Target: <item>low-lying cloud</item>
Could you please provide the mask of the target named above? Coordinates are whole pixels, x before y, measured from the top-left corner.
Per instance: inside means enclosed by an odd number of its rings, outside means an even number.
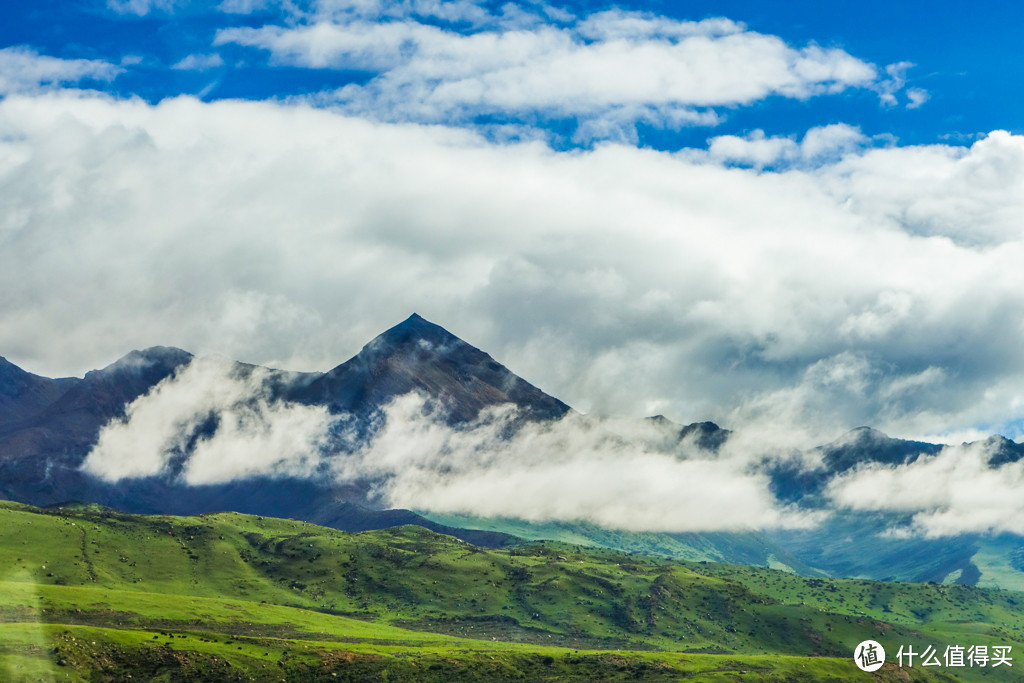
[[[196,359],[127,406],[125,419],[116,419],[104,427],[97,443],[83,463],[83,471],[109,482],[151,476],[174,476],[188,485],[224,483],[253,476],[288,477],[312,477],[316,472],[331,421],[325,408],[286,403],[270,398],[269,387],[270,373],[262,368],[246,369],[224,359],[204,358]]]
[[[923,455],[910,464],[894,466],[866,461],[832,479],[825,492],[831,506],[812,510],[782,504],[773,496],[768,472],[782,460],[810,471],[822,467],[821,458],[794,450],[791,435],[751,428],[732,433],[720,447],[710,451],[694,431],[681,440],[678,426],[666,421],[594,417],[572,412],[557,421],[523,421],[512,404],[485,409],[476,420],[452,427],[442,402],[413,393],[398,397],[362,424],[352,415],[330,415],[326,408],[293,403],[270,397],[275,371],[243,366],[220,359],[198,358],[128,406],[125,417],[106,425],[82,470],[110,483],[155,476],[186,485],[223,484],[257,477],[311,479],[325,486],[362,487],[369,501],[384,507],[540,521],[585,521],[606,527],[633,531],[698,532],[809,527],[846,510],[884,512],[911,518],[909,525],[892,527],[891,534],[937,537],[969,533],[1024,533],[1024,506],[1018,493],[1024,484],[1024,461],[989,464],[1002,445],[995,439],[944,448],[937,456]]]
[[[768,479],[746,460],[703,451],[694,440],[679,440],[678,427],[655,421],[596,419],[574,414],[555,422],[522,422],[511,404],[487,410],[472,424],[451,427],[441,406],[415,393],[402,396],[383,408],[368,439],[356,438],[355,419],[348,415],[328,416],[326,409],[268,399],[267,370],[245,371],[223,360],[198,359],[128,406],[126,418],[106,425],[82,470],[111,483],[157,475],[185,485],[221,484],[256,477],[312,479],[325,485],[367,482],[369,499],[384,506],[533,520],[585,520],[611,528],[662,531],[704,531],[807,526],[816,516],[779,505],[769,490]]]
[[[629,420],[599,420],[571,413],[557,422],[526,423],[507,438],[515,413],[509,406],[487,413],[467,428],[453,429],[445,425],[437,409],[416,394],[409,394],[388,405],[386,422],[371,442],[353,455],[334,460],[334,471],[342,478],[366,476],[382,480],[374,492],[386,506],[531,520],[584,520],[610,528],[640,531],[699,531],[806,526],[813,522],[813,516],[779,506],[769,491],[767,478],[739,459],[719,457],[687,441],[680,442],[673,428],[656,422]]]
[[[896,466],[876,464],[864,465],[834,480],[829,487],[829,495],[839,508],[855,510],[877,510],[912,514],[911,526],[892,530],[899,534],[920,534],[937,537],[969,533],[1007,533],[1024,534],[1024,501],[1020,495],[1024,483],[1024,460],[993,467],[988,463],[998,442],[990,440],[959,446],[948,446],[935,456],[919,458],[911,464]]]

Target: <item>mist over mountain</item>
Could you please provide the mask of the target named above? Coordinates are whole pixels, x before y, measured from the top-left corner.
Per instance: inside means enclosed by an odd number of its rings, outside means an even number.
[[[310,406],[361,425],[364,433],[379,421],[379,409],[397,396],[416,390],[433,398],[451,423],[471,420],[484,408],[512,403],[527,419],[556,419],[570,409],[507,370],[489,356],[415,314],[371,341],[358,355],[327,373],[292,373],[227,361],[216,362],[212,373],[201,373],[190,352],[158,346],[130,353],[109,366],[77,378],[55,380],[32,375],[3,359],[0,369],[0,495],[13,500],[45,505],[70,500],[89,500],[136,512],[189,513],[224,509],[296,517],[351,530],[385,527],[415,521],[436,530],[446,529],[404,510],[378,515],[368,501],[366,482],[342,482],[311,470],[303,476],[283,476],[269,467],[248,471],[247,476],[210,482],[182,482],[178,476],[196,447],[225,441],[227,400],[234,400],[238,421],[270,423],[280,418],[285,405],[293,412]],[[130,429],[151,440],[155,431],[169,430],[167,443],[147,443],[134,438],[121,439],[126,451],[117,471],[84,467],[105,436]],[[169,396],[152,416],[162,424],[143,423],[133,428],[139,398]],[[201,381],[184,392],[174,392],[174,381],[191,373]],[[477,541],[502,542],[502,534],[460,533]],[[281,439],[294,443],[296,423],[279,430]],[[335,450],[352,446],[325,435]],[[156,469],[145,470],[146,456],[157,457]],[[223,389],[234,382],[238,394],[231,399]],[[250,459],[253,451],[242,442],[243,457]]]
[[[780,450],[748,433],[733,432],[708,421],[682,426],[660,415],[640,421],[583,415],[519,377],[484,352],[415,314],[367,343],[355,357],[324,373],[287,372],[221,359],[196,358],[180,349],[159,346],[132,352],[107,367],[78,378],[48,379],[0,360],[0,497],[41,506],[79,499],[133,512],[184,514],[223,510],[296,518],[351,531],[415,523],[483,545],[501,545],[514,535],[558,538],[676,556],[782,566],[804,573],[977,583],[1024,584],[1024,568],[1015,565],[1023,552],[1024,514],[1011,492],[1024,475],[1024,446],[999,436],[959,447],[897,439],[864,426],[808,451]]]

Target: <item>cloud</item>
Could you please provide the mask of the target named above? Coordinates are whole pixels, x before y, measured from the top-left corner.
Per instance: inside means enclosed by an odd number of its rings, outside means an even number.
[[[476,423],[458,431],[446,426],[434,407],[412,393],[397,399],[386,409],[386,421],[371,443],[354,455],[336,459],[337,474],[343,478],[383,477],[378,493],[385,505],[441,512],[511,517],[530,520],[585,520],[610,528],[644,531],[707,531],[804,526],[814,523],[811,515],[779,507],[769,492],[767,478],[749,470],[742,460],[718,458],[688,442],[678,443],[670,426],[648,421],[600,420],[572,414],[555,423],[528,423],[509,438],[505,437],[516,415],[508,406],[484,414]]]
[[[921,106],[930,99],[930,94],[924,89],[913,87],[915,88],[908,88],[906,92],[909,103],[905,106],[909,109],[915,109]]]
[[[69,60],[43,55],[26,46],[0,48],[0,95],[38,91],[44,88],[76,83],[87,79],[92,80],[111,81],[124,70],[119,67],[101,60],[73,59]]]
[[[191,54],[174,64],[171,68],[178,70],[203,71],[223,66],[224,62],[222,58],[219,54]]]
[[[223,0],[216,8],[224,13],[233,14],[250,14],[257,11],[263,10],[274,4],[271,0]]]
[[[877,77],[875,67],[842,51],[818,46],[792,47],[776,36],[755,33],[727,19],[715,18],[696,22],[672,20],[655,15],[609,10],[558,24],[521,22],[510,26],[497,18],[470,32],[446,25],[462,17],[424,24],[409,15],[383,22],[362,13],[321,16],[300,25],[226,28],[217,32],[216,45],[235,44],[269,51],[273,63],[315,68],[361,70],[373,75],[367,83],[352,83],[316,99],[351,113],[386,121],[469,122],[480,116],[526,121],[533,117],[580,120],[579,139],[631,139],[628,129],[640,123],[666,128],[714,124],[720,117],[712,108],[750,104],[773,95],[800,99],[871,86]]]
[[[116,482],[126,479],[167,475],[192,485],[224,483],[257,475],[272,476],[310,477],[316,472],[331,420],[326,409],[285,403],[269,398],[269,373],[260,367],[247,372],[230,361],[200,357],[127,407],[125,419],[115,419],[101,430],[97,444],[86,457],[82,470],[105,481]]]
[[[862,155],[848,157],[838,164],[821,169],[822,187],[836,197],[849,201],[850,208],[865,217],[897,223],[906,231],[916,234],[948,238],[958,243],[993,246],[1017,243],[1024,234],[1020,221],[1024,216],[1024,198],[1017,190],[1024,181],[1024,138],[1001,131],[993,131],[969,147],[941,145],[873,149]]]
[[[989,459],[997,443],[990,440],[967,445],[947,447],[936,456],[919,458],[912,464],[893,467],[878,465],[863,466],[834,480],[829,487],[829,494],[835,503],[844,508],[856,510],[880,510],[913,514],[911,526],[905,532],[921,533],[932,538],[967,533],[1008,532],[1018,534],[1024,533],[1024,503],[1019,494],[1024,481],[1024,462],[1008,463],[995,468],[989,466]]]
[[[83,471],[111,483],[157,475],[192,486],[229,483],[255,477],[290,477],[344,485],[370,481],[370,496],[385,506],[539,520],[586,520],[611,528],[664,531],[706,531],[809,526],[822,516],[779,505],[769,491],[768,478],[757,469],[749,446],[715,453],[703,450],[694,438],[680,439],[677,425],[661,421],[595,418],[572,413],[558,422],[522,422],[512,404],[485,410],[475,422],[453,429],[440,406],[415,393],[397,397],[361,429],[352,415],[329,415],[326,409],[270,399],[271,371],[212,358],[198,358],[128,406],[124,419],[114,419],[102,429],[98,442],[83,462]]]
[[[905,105],[907,109],[916,109],[923,105],[930,97],[928,91],[919,87],[906,88],[907,81],[906,72],[916,65],[906,61],[886,65],[885,71],[889,78],[879,81],[875,86],[881,104],[887,107],[895,107],[900,103],[899,94],[903,90],[907,101]]]
[[[716,162],[758,167],[799,164],[818,166],[826,161],[834,161],[846,155],[860,152],[869,140],[859,129],[844,123],[839,123],[809,129],[800,143],[792,137],[774,136],[768,138],[763,130],[756,130],[743,138],[737,135],[719,135],[708,140],[708,152],[687,151],[687,155],[694,160],[709,159]]]
[[[756,130],[744,137],[729,135],[718,136],[710,139],[706,156],[714,161],[739,164],[760,168],[773,165],[798,163],[819,165],[824,161],[837,159],[846,154],[859,152],[869,141],[858,128],[840,123],[808,129],[800,143],[792,138],[779,136],[767,137],[763,130]],[[694,160],[705,157],[705,153],[695,150],[689,153]]]
[[[944,433],[983,427],[1015,436],[1024,402],[1022,299],[1024,141],[999,131],[970,146],[861,147],[851,126],[792,141],[801,149],[837,150],[773,171],[726,166],[712,159],[604,143],[586,151],[558,152],[536,141],[500,145],[463,129],[380,123],[304,106],[176,98],[155,105],[80,94],[10,96],[0,103],[0,350],[31,372],[74,375],[105,364],[132,348],[163,344],[291,369],[324,370],[343,361],[379,332],[416,311],[491,354],[531,382],[582,411],[633,416],[662,413],[681,423],[710,418],[727,427],[791,431],[813,445],[864,423],[896,436]]]
[[[190,0],[107,0],[107,7],[116,12],[122,14],[130,14],[138,16],[144,16],[152,12],[171,12]]]

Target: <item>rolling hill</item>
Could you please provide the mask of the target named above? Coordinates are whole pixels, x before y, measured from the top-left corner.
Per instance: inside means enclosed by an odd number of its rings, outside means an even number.
[[[865,637],[919,648],[961,644],[1024,645],[1024,604],[1016,593],[959,586],[802,578],[785,572],[717,563],[690,563],[558,543],[526,543],[499,550],[484,549],[412,525],[352,534],[296,521],[226,513],[187,517],[129,515],[89,504],[40,509],[7,502],[0,505],[0,635],[0,668],[9,680],[125,680],[129,675],[146,680],[682,680],[989,680],[987,670],[896,669],[891,663],[874,675],[857,671],[850,655]]]

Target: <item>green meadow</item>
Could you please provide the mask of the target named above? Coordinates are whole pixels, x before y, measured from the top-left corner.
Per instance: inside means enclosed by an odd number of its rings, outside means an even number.
[[[857,643],[869,638],[882,642],[893,656],[898,645],[944,650],[947,645],[1010,645],[1016,655],[1024,650],[1024,594],[946,584],[915,584],[809,578],[764,568],[672,560],[551,542],[532,542],[490,551],[415,526],[351,534],[302,522],[226,513],[184,517],[125,515],[92,505],[42,509],[0,502],[0,681],[226,680],[253,681],[622,681],[1014,680],[1011,668],[896,668],[891,662],[873,675],[859,671],[850,658]]]

